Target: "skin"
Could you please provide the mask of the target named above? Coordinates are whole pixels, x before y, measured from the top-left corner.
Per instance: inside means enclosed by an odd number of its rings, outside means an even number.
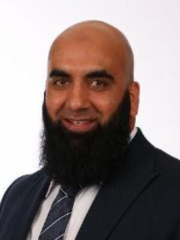
[[[45,100],[47,109],[50,116],[54,122],[61,121],[68,130],[82,133],[91,130],[99,123],[104,126],[113,115],[117,109],[127,89],[130,94],[131,107],[130,116],[130,129],[132,130],[135,125],[135,119],[138,112],[139,100],[139,84],[133,80],[133,58],[130,46],[124,35],[117,29],[105,23],[96,21],[89,21],[77,24],[66,30],[56,38],[50,50],[48,62],[48,75],[46,87],[46,96]]]

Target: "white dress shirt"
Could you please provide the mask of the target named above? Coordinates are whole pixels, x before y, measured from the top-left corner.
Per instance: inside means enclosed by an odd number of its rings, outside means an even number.
[[[92,186],[88,187],[81,190],[76,197],[75,200],[73,208],[71,217],[67,226],[66,231],[64,236],[64,240],[74,240],[90,207],[92,204],[101,186],[95,185]],[[51,206],[60,189],[60,185],[56,184],[55,185],[53,181],[51,181],[50,185],[46,194],[45,198],[40,207],[35,217],[28,235],[27,240],[38,240],[39,235],[49,212]],[[130,135],[130,141],[133,139],[137,132],[137,128],[134,128]]]

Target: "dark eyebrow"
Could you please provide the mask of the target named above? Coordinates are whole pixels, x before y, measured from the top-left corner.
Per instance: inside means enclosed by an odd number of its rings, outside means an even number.
[[[59,69],[53,69],[49,74],[49,78],[56,77],[61,77],[70,78],[70,74],[69,74],[63,70]]]
[[[91,72],[86,74],[86,78],[107,78],[111,80],[114,80],[114,77],[109,73],[105,70],[95,70]]]

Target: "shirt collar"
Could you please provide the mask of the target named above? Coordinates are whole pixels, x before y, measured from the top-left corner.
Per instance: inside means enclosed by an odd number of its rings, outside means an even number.
[[[130,136],[130,143],[132,141],[135,136],[137,132],[137,127],[133,127],[135,128],[131,131]]]
[[[56,184],[55,183],[53,179],[52,181],[51,181],[46,194],[45,197],[45,199],[49,197],[49,196]]]

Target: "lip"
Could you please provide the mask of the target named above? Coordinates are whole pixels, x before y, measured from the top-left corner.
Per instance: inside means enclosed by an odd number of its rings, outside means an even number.
[[[62,121],[64,125],[68,130],[78,132],[84,132],[88,131],[92,129],[96,126],[97,122],[95,119],[63,119]]]

